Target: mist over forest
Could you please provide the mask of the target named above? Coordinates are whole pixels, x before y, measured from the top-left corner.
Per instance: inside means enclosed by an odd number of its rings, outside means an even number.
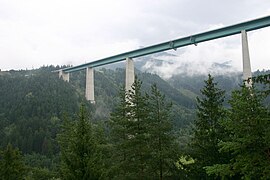
[[[145,68],[149,62],[153,63],[151,59],[144,63],[137,61],[136,72],[137,79],[133,86],[135,93],[123,91],[125,79],[125,70],[117,66],[97,69],[94,73],[95,81],[95,105],[85,100],[85,71],[76,72],[71,74],[69,83],[59,79],[58,74],[52,71],[66,67],[52,66],[43,66],[38,69],[1,71],[0,76],[0,170],[0,176],[2,180],[13,174],[15,179],[25,178],[30,179],[161,179],[212,179],[224,177],[231,178],[269,178],[269,130],[270,126],[269,111],[269,70],[253,72],[254,77],[260,77],[253,80],[255,89],[246,89],[242,82],[241,73],[235,72],[227,75],[215,73],[211,76],[203,73],[190,75],[181,73],[161,78],[153,68]],[[247,129],[251,133],[247,136],[242,136],[238,132],[245,133]],[[230,66],[226,64],[213,64],[213,66]],[[241,142],[243,146],[231,146]],[[251,113],[242,114],[246,112],[250,107]],[[17,173],[12,173],[14,169],[18,169]],[[248,123],[241,124],[243,120]],[[247,172],[244,167],[249,168]]]

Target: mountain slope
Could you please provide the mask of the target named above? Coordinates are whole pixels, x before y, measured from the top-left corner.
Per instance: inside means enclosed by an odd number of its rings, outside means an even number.
[[[124,86],[125,80],[125,69],[116,69],[114,70],[102,68],[103,69],[96,70],[94,74],[95,92],[95,100],[96,102],[94,108],[95,108],[94,115],[95,119],[106,119],[109,115],[118,99],[117,99],[119,87]],[[194,99],[186,96],[157,75],[148,73],[142,73],[138,70],[136,70],[136,74],[139,79],[143,81],[142,88],[143,92],[149,92],[152,84],[156,83],[161,92],[164,93],[168,101],[172,101],[174,105],[183,108],[187,109],[192,109],[195,107],[195,103]],[[81,92],[85,92],[85,71],[76,72],[71,76],[70,80],[70,84],[77,87]]]
[[[86,101],[84,97],[85,87],[85,71],[76,72],[71,74],[69,83],[59,79],[57,73],[52,73],[52,71],[60,68],[51,66],[49,67],[44,67],[34,70],[28,70],[1,72],[0,77],[0,146],[6,146],[7,142],[11,142],[25,153],[35,152],[47,155],[58,152],[58,148],[55,142],[56,135],[64,115],[75,116],[79,109],[79,105],[82,103],[86,104],[88,110],[92,115],[92,120],[97,121],[106,121],[116,105],[118,101],[118,93],[119,87],[124,85],[125,79],[125,69],[119,69],[113,70],[104,68],[95,71],[95,97],[96,103],[93,105]],[[143,81],[142,90],[148,93],[152,84],[156,83],[161,92],[166,96],[167,100],[173,103],[172,114],[174,124],[174,128],[178,129],[187,125],[194,120],[195,110],[195,97],[200,96],[200,90],[203,85],[203,81],[207,76],[189,76],[177,75],[166,81],[161,78],[157,75],[148,73],[142,73],[138,70],[136,70],[137,77]],[[221,88],[227,90],[227,96],[233,88],[237,88],[241,81],[241,74],[233,76],[217,76],[215,78]],[[269,72],[258,72],[254,74],[270,73]]]
[[[58,78],[58,73],[52,73],[52,71],[58,68],[51,66],[49,67],[44,67],[34,70],[28,70],[1,72],[0,77],[0,146],[4,147],[9,142],[18,147],[25,153],[35,152],[47,155],[56,153],[58,148],[55,142],[56,135],[59,130],[60,125],[64,115],[66,114],[70,117],[75,116],[79,109],[81,103],[86,104],[88,110],[92,115],[94,121],[104,121],[108,120],[110,114],[118,101],[118,93],[119,87],[124,85],[125,75],[125,69],[120,69],[112,70],[106,69],[102,69],[95,71],[95,97],[96,103],[93,105],[86,101],[84,97],[85,87],[85,71],[72,73],[70,77],[70,82],[65,82]],[[175,129],[189,124],[193,116],[194,100],[186,96],[158,76],[150,73],[142,73],[138,71],[136,73],[139,79],[143,81],[142,90],[148,92],[152,84],[156,83],[159,89],[164,93],[168,101],[173,101],[173,107],[172,114],[175,124]]]

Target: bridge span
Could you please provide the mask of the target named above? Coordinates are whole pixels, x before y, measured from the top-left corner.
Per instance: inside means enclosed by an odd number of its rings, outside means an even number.
[[[241,34],[242,40],[242,48],[243,70],[243,79],[247,79],[252,76],[251,71],[249,51],[248,44],[247,32],[263,28],[270,26],[270,16],[264,17],[252,20],[229,26],[188,36],[154,45],[131,51],[100,59],[76,66],[66,68],[58,70],[59,74],[59,77],[66,81],[69,81],[69,73],[86,69],[86,91],[85,93],[86,99],[92,102],[95,102],[94,95],[94,68],[97,67],[109,64],[126,60],[126,90],[129,90],[134,81],[134,66],[132,58],[135,58],[172,49],[176,50],[178,48],[190,45],[196,45],[203,42],[225,37],[237,34]],[[248,86],[251,84],[247,84]]]

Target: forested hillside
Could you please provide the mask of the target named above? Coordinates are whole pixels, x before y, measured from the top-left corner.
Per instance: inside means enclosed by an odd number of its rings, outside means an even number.
[[[123,92],[125,73],[124,69],[99,69],[95,71],[95,104],[86,101],[84,97],[85,85],[85,71],[76,72],[71,74],[69,83],[58,78],[58,74],[52,72],[60,67],[50,66],[32,70],[8,71],[0,71],[0,149],[3,149],[1,159],[2,161],[5,153],[22,152],[22,157],[14,155],[14,159],[21,158],[25,167],[23,171],[27,173],[23,175],[31,179],[49,179],[55,177],[64,177],[64,174],[59,174],[59,168],[64,172],[70,173],[69,164],[64,165],[59,162],[77,161],[73,159],[66,159],[65,154],[71,158],[79,158],[72,153],[81,153],[72,143],[77,141],[78,145],[92,155],[86,161],[93,161],[98,167],[89,167],[94,173],[92,180],[98,177],[107,178],[126,178],[139,177],[149,179],[153,171],[157,179],[164,176],[169,178],[184,177],[197,178],[201,175],[207,173],[201,168],[209,165],[208,172],[211,176],[218,175],[219,171],[211,169],[211,164],[198,165],[189,167],[190,162],[202,160],[195,151],[202,136],[193,132],[193,128],[199,127],[198,107],[206,105],[197,98],[203,98],[204,94],[200,90],[206,86],[204,80],[210,77],[201,75],[195,76],[174,76],[165,81],[157,75],[136,70],[138,83],[133,86],[135,93],[126,92],[132,103],[124,102]],[[236,105],[228,99],[237,98],[230,93],[236,89],[241,92],[240,86],[242,82],[240,74],[235,74],[228,76],[216,76],[215,81],[219,83],[213,85],[225,92],[221,97],[220,103],[214,106],[227,109]],[[78,138],[87,145],[93,147],[94,151],[79,144]],[[115,166],[103,161],[108,158],[117,163]],[[266,71],[261,72],[257,71],[254,75],[266,74],[270,72]],[[131,167],[130,171],[124,172],[122,171],[125,166]],[[127,149],[121,154],[114,153],[123,148]],[[170,147],[171,151],[162,148],[161,141],[165,146]],[[263,86],[258,80],[257,87],[263,90]],[[214,117],[228,117],[221,113]],[[87,119],[88,115],[92,121],[89,125]],[[269,97],[263,100],[268,105]],[[173,157],[168,154],[176,154],[178,158]],[[123,138],[120,133],[124,133],[127,138]],[[130,140],[139,134],[138,139]],[[228,163],[224,161],[218,161],[215,163]],[[142,154],[137,153],[135,147],[138,151],[142,150]],[[217,135],[217,141],[223,138]],[[161,163],[163,168],[156,168]],[[79,169],[85,167],[77,164]],[[142,162],[142,156],[147,159]],[[81,177],[79,172],[75,177]],[[162,106],[155,106],[160,102]],[[142,123],[137,124],[140,118]],[[144,145],[148,142],[150,147]],[[172,165],[177,164],[178,169]],[[133,155],[135,159],[124,159],[131,158]],[[132,168],[130,163],[135,163]],[[90,138],[85,141],[84,137]],[[13,147],[19,148],[14,151]],[[132,106],[137,105],[137,109]],[[222,129],[217,131],[227,131]],[[162,135],[163,130],[166,135]],[[78,134],[79,130],[83,133]]]
[[[91,104],[85,100],[84,96],[85,86],[85,71],[71,73],[70,84],[58,78],[58,73],[53,73],[53,71],[60,68],[58,67],[49,66],[33,70],[8,71],[0,72],[0,134],[0,145],[3,149],[9,142],[14,146],[19,148],[25,156],[26,162],[31,165],[52,170],[57,165],[59,148],[56,142],[56,137],[65,116],[75,118],[81,104],[85,104],[87,108],[88,113],[92,114],[92,121],[97,122],[106,122],[118,101],[118,96],[119,90],[124,84],[124,77],[125,71],[122,69],[112,70],[102,69],[95,72],[95,95],[96,101],[95,105]],[[173,116],[176,127],[188,125],[193,114],[194,102],[191,98],[187,97],[156,75],[137,72],[139,78],[143,80],[143,91],[149,91],[152,83],[157,83],[158,87],[165,93],[169,100],[173,102]]]
[[[102,68],[103,69],[96,70],[94,75],[95,91],[95,103],[93,114],[94,120],[103,120],[109,117],[110,112],[112,111],[115,106],[117,102],[117,97],[120,87],[124,87],[125,77],[125,69],[116,69],[114,70]],[[186,95],[181,91],[179,89],[175,88],[157,75],[149,73],[143,73],[137,70],[136,71],[137,78],[143,81],[142,87],[142,91],[149,92],[151,88],[151,85],[155,83],[161,92],[165,94],[167,99],[173,103],[173,114],[175,121],[176,127],[188,125],[190,121],[190,117],[194,115],[195,102],[194,98]],[[75,72],[76,73],[71,74],[70,80],[70,84],[77,88],[78,92],[79,90],[81,94],[84,94],[85,88],[85,71]]]

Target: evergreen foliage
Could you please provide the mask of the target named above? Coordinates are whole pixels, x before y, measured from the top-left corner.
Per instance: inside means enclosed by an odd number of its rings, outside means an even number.
[[[164,95],[159,91],[155,83],[151,88],[151,94],[147,96],[147,107],[149,115],[149,123],[148,127],[149,133],[150,138],[149,139],[150,152],[151,156],[150,163],[150,168],[153,173],[152,178],[157,179],[164,179],[169,177],[173,177],[174,170],[176,170],[175,163],[179,157],[178,144],[176,143],[176,139],[175,135],[172,130],[173,130],[171,116],[171,110],[172,104],[167,102]]]
[[[269,154],[270,144],[269,132],[270,128],[270,112],[262,102],[265,97],[258,91],[252,87],[250,88],[242,86],[241,90],[237,90],[233,92],[232,97],[230,101],[231,107],[229,111],[229,115],[227,121],[223,121],[223,125],[229,133],[229,138],[219,143],[221,152],[228,152],[232,154],[228,163],[212,165],[206,169],[208,174],[214,174],[223,177],[230,177],[237,176],[243,179],[268,179],[270,176],[270,152]]]
[[[127,167],[129,172],[128,178],[135,177],[142,179],[149,178],[149,171],[148,166],[150,158],[149,153],[150,155],[150,148],[148,143],[150,139],[148,128],[149,117],[148,115],[146,98],[143,94],[141,87],[142,82],[139,79],[135,78],[135,82],[132,86],[132,90],[129,91],[127,95],[128,110],[127,112],[128,122],[127,126],[128,136],[126,147],[127,154],[126,160],[129,162]]]
[[[117,171],[117,174],[113,174],[112,177],[118,179],[160,179],[172,177],[175,169],[175,164],[177,157],[177,146],[174,135],[172,133],[172,122],[170,118],[170,112],[171,104],[166,103],[164,95],[161,94],[156,85],[153,85],[151,95],[143,94],[141,88],[142,82],[136,78],[131,90],[127,92],[123,89],[120,90],[120,100],[118,105],[115,110],[111,115],[110,124],[112,130],[111,134],[113,141],[113,161],[115,165],[113,166],[112,171]]]
[[[269,114],[270,90],[269,75],[270,71],[254,72],[261,75],[256,78],[252,78],[252,82],[256,84],[257,89],[241,89],[237,87],[240,82],[241,76],[219,76],[214,78],[222,89],[226,89],[226,99],[230,98],[230,90],[237,88],[231,97],[230,104],[224,103],[228,109],[227,114],[223,107],[224,93],[218,88],[212,77],[206,83],[201,96],[199,91],[203,86],[204,76],[175,76],[166,82],[156,75],[148,73],[135,72],[145,83],[141,83],[137,78],[132,91],[126,93],[123,87],[118,97],[117,90],[124,82],[125,71],[121,69],[112,70],[108,69],[95,69],[95,90],[96,104],[92,105],[85,100],[85,71],[76,72],[71,74],[69,83],[59,79],[57,74],[51,72],[61,67],[48,66],[33,70],[7,71],[0,72],[0,148],[4,149],[1,153],[1,173],[7,170],[4,166],[12,164],[3,165],[5,153],[9,153],[15,162],[22,162],[13,164],[24,168],[10,169],[18,172],[16,179],[51,179],[55,178],[72,179],[171,179],[193,179],[236,178],[267,179],[269,175],[269,146],[270,139]],[[178,156],[179,145],[185,156]],[[81,103],[86,104],[77,117]],[[197,100],[198,109],[196,114],[195,97],[200,96]],[[92,112],[91,123],[86,115]],[[177,164],[179,169],[175,170],[175,161],[180,158]],[[8,147],[9,142],[17,148]],[[18,150],[22,151],[24,162]],[[179,134],[175,143],[175,133]],[[193,129],[193,121],[197,115]]]
[[[85,110],[85,106],[81,106],[80,111],[78,116],[78,120],[73,122],[67,119],[63,127],[62,132],[59,136],[59,142],[61,149],[61,174],[64,179],[97,179],[99,175],[98,174],[98,170],[96,169],[97,157],[97,145],[93,133],[92,127]]]
[[[112,154],[112,161],[114,162],[109,170],[109,173],[111,177],[117,176],[117,178],[122,179],[126,179],[124,178],[128,176],[127,174],[126,167],[128,166],[129,162],[127,159],[127,150],[126,150],[128,139],[128,131],[127,126],[129,122],[128,121],[128,104],[126,100],[127,99],[126,92],[124,87],[122,87],[119,92],[119,98],[118,107],[117,105],[115,109],[111,114],[109,124],[111,128],[111,132]]]
[[[61,116],[66,112],[72,117],[79,108],[79,102],[83,100],[77,93],[75,88],[57,77],[56,74],[49,72],[55,68],[51,67],[45,67],[35,71],[10,72],[0,76],[0,119],[4,126],[0,126],[2,135],[0,137],[0,146],[5,147],[10,142],[21,150],[25,154],[39,153],[40,154],[50,156],[55,155],[59,150],[55,141],[56,135],[59,130]]]
[[[205,81],[205,87],[201,90],[202,98],[197,98],[197,117],[194,123],[194,137],[191,139],[189,152],[188,152],[195,162],[189,165],[191,169],[193,175],[198,178],[203,179],[208,179],[208,176],[203,168],[213,164],[217,164],[225,161],[226,159],[225,155],[221,154],[219,151],[218,143],[224,138],[225,132],[223,128],[220,124],[220,122],[225,116],[225,111],[223,107],[224,96],[225,92],[218,88],[216,83],[211,75],[208,75],[208,79]]]
[[[20,151],[16,148],[14,149],[11,144],[8,144],[5,150],[1,151],[0,154],[0,179],[7,180],[23,179],[25,176],[27,172],[26,166],[25,165]]]

